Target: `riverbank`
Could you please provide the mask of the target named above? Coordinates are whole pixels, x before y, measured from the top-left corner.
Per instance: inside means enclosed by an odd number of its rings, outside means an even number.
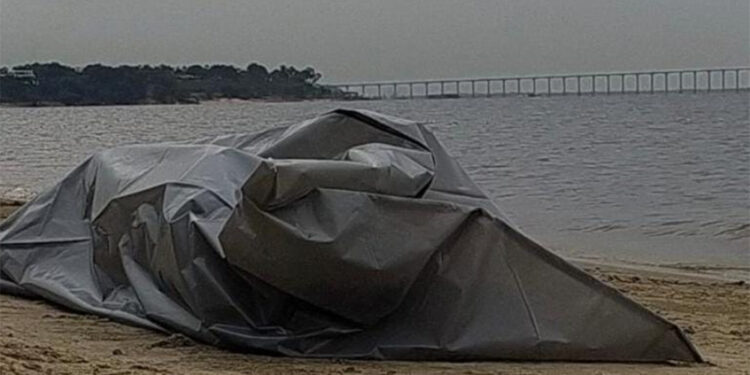
[[[180,336],[170,336],[113,322],[96,316],[78,314],[44,301],[0,295],[0,373],[17,374],[165,374],[283,374],[294,373],[317,374],[433,374],[615,374],[747,374],[750,367],[750,286],[744,283],[709,278],[694,274],[668,273],[652,270],[602,265],[590,262],[582,264],[590,273],[682,327],[710,363],[705,365],[517,362],[462,363],[319,360],[272,357],[233,353],[193,342]],[[0,220],[19,207],[18,201],[0,200]]]
[[[211,104],[225,104],[248,103],[294,103],[308,101],[343,100],[370,100],[368,99],[359,99],[333,98],[329,96],[320,96],[322,97],[304,98],[289,98],[279,97],[257,98],[244,99],[236,98],[192,99],[175,102],[166,102],[146,101],[134,103],[121,104],[107,103],[88,103],[68,104],[60,102],[32,102],[10,103],[0,103],[0,108],[24,108],[47,107],[95,107],[118,106],[133,106],[156,105],[188,105]]]
[[[103,103],[77,104],[67,104],[60,102],[0,103],[0,108],[23,108],[46,107],[91,107],[114,106],[122,106],[133,105],[137,106],[150,105],[186,105],[209,104],[236,103],[277,103],[298,102],[316,100],[331,100],[331,97],[309,98],[292,98],[271,97],[267,98],[254,98],[250,99],[228,98],[223,98],[195,100],[185,100],[177,102],[162,102],[146,101],[134,103],[122,104]]]
[[[0,108],[35,108],[58,107],[85,107],[108,106],[137,105],[183,105],[200,104],[200,101],[191,99],[185,99],[180,101],[170,102],[144,101],[129,103],[68,103],[53,101],[25,102],[6,102],[0,103]]]

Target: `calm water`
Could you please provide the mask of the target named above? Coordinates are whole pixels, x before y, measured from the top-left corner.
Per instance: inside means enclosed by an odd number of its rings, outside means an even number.
[[[736,93],[530,98],[504,98],[358,102],[245,103],[213,103],[194,106],[139,106],[55,108],[0,108],[0,192],[20,187],[36,192],[51,184],[91,152],[113,145],[183,140],[237,132],[251,132],[279,125],[288,125],[337,107],[365,108],[427,122],[475,180],[496,200],[518,227],[541,242],[567,255],[645,262],[703,264],[750,267],[750,122],[748,112],[749,92]]]

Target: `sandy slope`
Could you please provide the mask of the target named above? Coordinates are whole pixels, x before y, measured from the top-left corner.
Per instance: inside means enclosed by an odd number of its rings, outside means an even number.
[[[198,344],[179,336],[168,337],[157,333],[116,323],[94,316],[76,314],[45,302],[0,295],[0,374],[296,374],[433,374],[704,374],[750,374],[750,287],[745,284],[627,269],[589,265],[589,271],[601,279],[683,327],[711,364],[689,366],[662,364],[529,363],[523,362],[477,363],[402,362],[311,360],[261,356],[233,353]],[[13,210],[0,204],[0,218]]]

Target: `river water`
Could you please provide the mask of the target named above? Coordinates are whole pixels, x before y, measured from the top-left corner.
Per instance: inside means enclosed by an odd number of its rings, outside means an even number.
[[[651,264],[712,267],[750,275],[750,92],[740,92],[594,96],[477,98],[342,102],[320,101],[286,103],[217,102],[191,106],[132,106],[29,108],[0,108],[0,195],[19,188],[33,192],[47,188],[92,152],[109,146],[148,142],[180,141],[237,132],[252,132],[279,125],[288,125],[338,107],[364,108],[426,122],[479,185],[485,189],[517,227],[540,242],[566,256]]]

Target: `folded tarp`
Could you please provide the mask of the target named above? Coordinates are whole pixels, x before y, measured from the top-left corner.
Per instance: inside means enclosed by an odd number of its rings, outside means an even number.
[[[336,110],[300,124],[259,133],[227,136],[204,142],[119,147],[96,153],[0,225],[0,283],[6,292],[33,294],[80,311],[162,331],[182,333],[200,341],[238,350],[310,357],[470,360],[702,361],[680,329],[586,274],[510,227],[492,201],[477,187],[428,130],[420,124],[367,111]]]

